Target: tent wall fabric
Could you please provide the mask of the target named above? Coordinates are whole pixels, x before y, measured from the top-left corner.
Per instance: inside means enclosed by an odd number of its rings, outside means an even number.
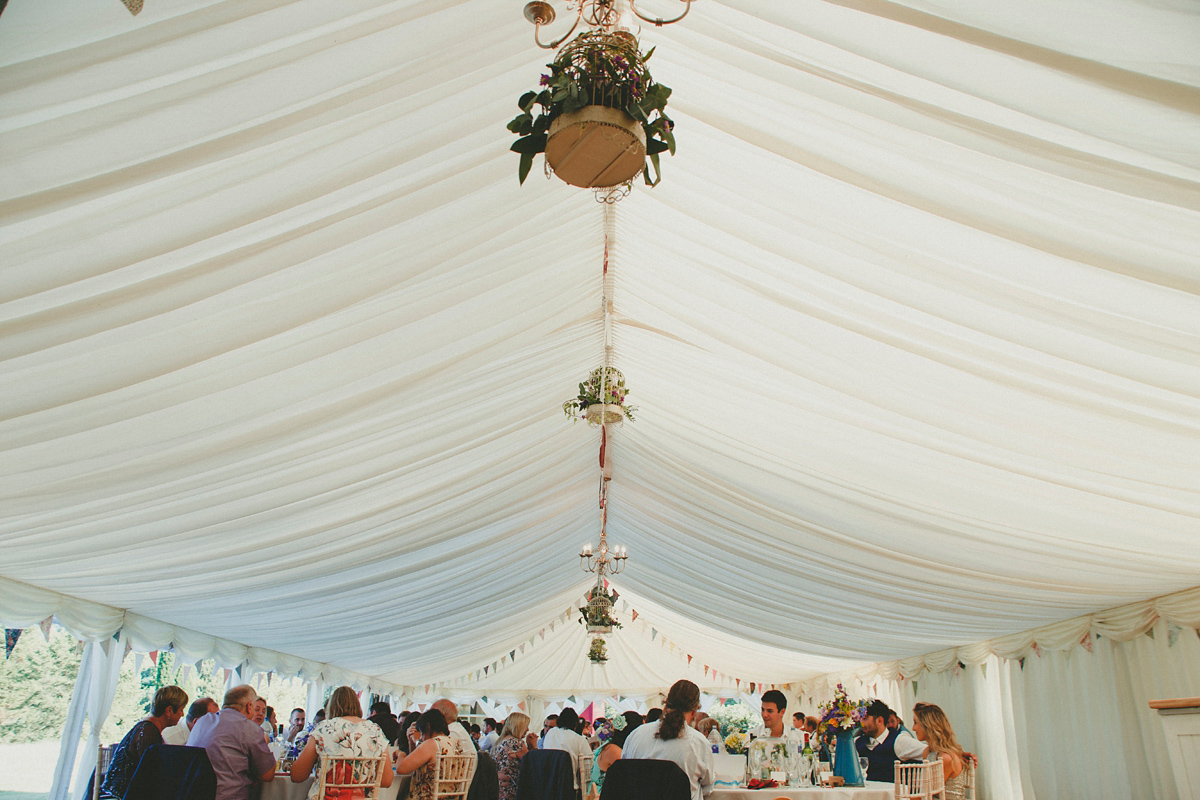
[[[506,123],[546,62],[515,5],[457,0],[149,0],[137,18],[110,0],[11,0],[0,16],[0,570],[5,625],[55,617],[92,642],[122,629],[136,648],[173,643],[191,655],[401,695],[488,671],[488,691],[520,698],[567,681],[599,693],[576,642],[552,641],[545,661],[490,668],[568,610],[588,585],[575,553],[599,532],[597,430],[563,420],[560,405],[605,357],[600,269],[612,284],[613,353],[639,415],[608,438],[607,536],[630,553],[616,586],[675,647],[737,680],[784,684],[922,656],[980,663],[1027,646],[1002,637],[1200,585],[1200,47],[1200,14],[1194,6],[1126,0],[943,4],[929,0],[700,0],[684,24],[640,31],[671,99],[679,150],[654,190],[638,188],[606,217],[589,194],[540,178],[519,186]],[[633,628],[619,633],[613,680],[661,681],[667,666]]]
[[[1161,723],[1147,702],[1168,697],[1193,696],[1200,684],[1200,632],[1160,620],[1131,640],[1097,637],[1091,648],[1050,649],[1017,660],[991,655],[962,669],[923,673],[919,678],[848,679],[846,685],[852,693],[884,697],[911,726],[911,708],[916,701],[935,702],[947,712],[964,747],[978,754],[982,764],[977,778],[982,797],[1021,798],[1172,800],[1186,796],[1175,786]]]

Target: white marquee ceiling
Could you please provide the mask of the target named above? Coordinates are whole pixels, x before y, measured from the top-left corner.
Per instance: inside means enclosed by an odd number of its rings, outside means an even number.
[[[9,0],[0,30],[0,576],[216,636],[411,685],[455,679],[493,662],[561,615],[587,586],[575,553],[599,532],[597,430],[567,423],[558,407],[603,356],[599,289],[606,223],[591,195],[536,175],[519,187],[505,124],[545,63],[515,0],[150,0],[135,19],[115,0]],[[611,435],[610,537],[630,550],[628,569],[614,581],[656,628],[725,673],[781,683],[860,662],[925,653],[1200,584],[1200,9],[1130,0],[945,4],[928,0],[699,0],[683,24],[642,32],[657,79],[670,86],[679,149],[657,189],[636,188],[609,220],[618,363],[639,417]],[[583,683],[581,631],[490,678],[497,691]],[[676,678],[634,627],[618,634],[610,682],[660,684]]]

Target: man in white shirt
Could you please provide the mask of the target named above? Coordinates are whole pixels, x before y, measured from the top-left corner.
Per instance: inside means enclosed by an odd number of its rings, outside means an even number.
[[[774,738],[795,741],[802,738],[801,734],[794,728],[785,725],[787,700],[785,695],[777,690],[769,690],[763,694],[761,704],[761,713],[763,720],[763,725],[757,727],[749,733],[755,738]]]
[[[462,753],[468,755],[477,754],[477,748],[474,740],[462,724],[458,722],[458,713],[456,705],[448,699],[443,698],[434,702],[431,708],[441,712],[446,721],[450,736],[460,742],[462,746]],[[471,764],[468,777],[468,786],[473,777],[477,766],[477,758]]]
[[[542,749],[547,750],[555,749],[564,751],[571,755],[574,765],[574,789],[586,791],[591,771],[593,755],[586,739],[577,730],[581,721],[574,709],[567,706],[558,716],[555,727],[549,729],[546,733]]]
[[[171,745],[186,745],[190,732],[198,719],[210,713],[219,713],[220,708],[212,698],[204,697],[196,700],[191,704],[185,717],[176,725],[165,729],[162,733],[164,743]]]
[[[887,721],[892,712],[886,704],[879,700],[874,700],[868,707],[861,723],[863,734],[855,742],[858,755],[868,758],[867,780],[894,783],[894,765],[896,761],[920,761],[927,747],[910,734],[895,729],[889,730]]]
[[[484,734],[481,739],[479,745],[480,752],[489,752],[499,737],[499,733],[500,723],[494,719],[489,717],[484,719]]]
[[[690,725],[699,707],[699,689],[694,683],[682,679],[671,687],[666,700],[664,713],[661,719],[637,727],[628,737],[622,750],[622,759],[655,759],[672,761],[680,766],[690,783],[693,800],[700,800],[711,792],[713,783],[712,754],[707,739]]]

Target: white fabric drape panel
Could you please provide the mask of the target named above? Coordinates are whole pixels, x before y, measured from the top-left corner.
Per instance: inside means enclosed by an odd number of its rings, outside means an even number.
[[[1028,654],[1022,662],[990,655],[982,662],[955,671],[929,672],[903,680],[875,677],[871,682],[847,681],[851,695],[883,697],[909,722],[914,701],[938,703],[948,715],[963,746],[981,757],[978,783],[983,798],[1092,798],[1173,800],[1178,797],[1159,719],[1147,703],[1154,699],[1195,696],[1200,692],[1200,633],[1161,620],[1137,636],[1126,640],[1097,637],[1090,652],[1082,647]]]
[[[629,568],[615,583],[675,645],[730,677],[780,683],[860,669],[865,682],[1008,658],[1075,647],[1087,633],[1134,639],[1158,619],[1200,626],[1197,598],[1080,621],[1080,615],[1200,584],[1200,262],[1200,13],[1190,6],[1122,1],[948,5],[920,0],[704,0],[682,24],[641,31],[656,77],[669,86],[679,148],[655,190],[638,189],[616,207],[609,240],[594,197],[536,174],[519,187],[506,124],[546,63],[517,8],[455,0],[172,0],[131,17],[116,3],[11,0],[0,19],[0,481],[1,615],[23,625],[53,616],[90,642],[122,630],[136,649],[174,647],[186,657],[398,694],[459,682],[516,648],[574,604],[586,582],[574,554],[599,532],[597,430],[565,422],[559,408],[604,356],[599,274],[608,245],[616,364],[624,372],[639,419],[609,435],[608,537],[629,549]],[[599,691],[577,641],[563,641],[488,678],[488,692],[521,699],[552,687]],[[675,670],[625,630],[609,670],[635,689],[661,691]],[[977,713],[1034,714],[1022,694],[987,676]],[[986,745],[1021,754],[1022,739]]]
[[[95,768],[99,742],[99,731],[106,720],[114,698],[127,644],[123,636],[110,637],[89,642],[85,645],[76,682],[72,694],[60,743],[60,749],[53,776],[49,797],[54,800],[81,799],[85,793],[88,781]],[[82,751],[84,758],[76,767],[75,763],[85,718],[89,727],[89,734]],[[73,784],[70,777],[74,767],[75,773]]]

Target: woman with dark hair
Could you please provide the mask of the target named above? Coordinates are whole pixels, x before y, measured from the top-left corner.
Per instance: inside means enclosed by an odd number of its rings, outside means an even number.
[[[362,718],[362,709],[356,692],[350,686],[341,686],[334,690],[325,706],[325,720],[316,725],[291,769],[290,778],[295,783],[303,782],[311,775],[317,762],[328,758],[387,757],[388,743],[379,726]],[[382,786],[391,787],[393,773],[385,762],[382,777]],[[309,800],[315,800],[319,787],[319,781],[313,781],[308,794]],[[366,780],[366,775],[355,775],[356,779]]]
[[[451,737],[445,717],[441,711],[432,708],[418,717],[416,723],[409,728],[410,751],[396,766],[397,774],[412,774],[409,796],[410,800],[433,800],[436,778],[437,758],[447,755],[463,755],[463,745],[459,740]]]
[[[692,791],[692,800],[700,800],[710,790],[713,783],[710,748],[707,739],[690,725],[699,707],[699,689],[692,681],[682,680],[675,683],[668,692],[663,715],[659,720],[642,725],[626,738],[622,758],[670,760],[678,764],[688,778]]]
[[[571,755],[574,763],[574,787],[577,791],[586,786],[591,770],[592,751],[586,739],[578,732],[582,727],[581,721],[576,711],[570,707],[566,707],[559,714],[556,726],[547,731],[542,749],[547,750],[555,749],[564,751]]]
[[[601,743],[595,752],[590,781],[595,787],[598,794],[602,790],[605,774],[614,762],[622,757],[624,743],[632,731],[642,724],[642,716],[635,711],[626,711],[619,718],[622,722],[622,727],[618,728],[607,723],[596,729]]]
[[[123,797],[144,752],[153,745],[163,743],[162,731],[167,728],[176,725],[186,712],[189,698],[186,692],[178,686],[167,686],[159,689],[154,696],[150,714],[135,724],[114,749],[108,770],[103,776],[99,792],[100,798],[119,798]],[[88,784],[88,797],[92,795],[92,783]]]

